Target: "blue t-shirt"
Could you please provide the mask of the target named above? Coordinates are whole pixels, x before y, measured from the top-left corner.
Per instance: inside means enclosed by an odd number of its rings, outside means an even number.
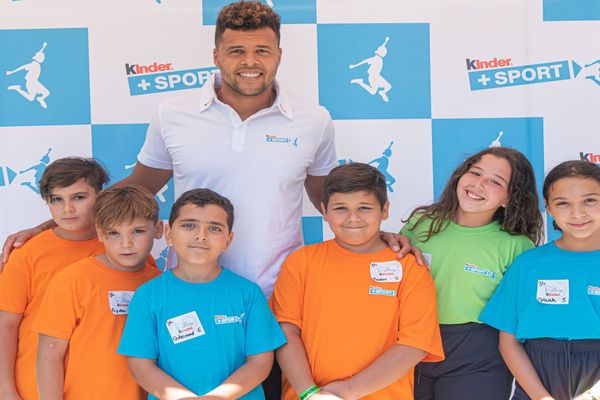
[[[263,294],[257,285],[223,268],[217,278],[207,283],[192,283],[181,280],[169,271],[139,287],[129,306],[129,313],[118,351],[119,354],[142,358],[157,359],[157,366],[197,395],[203,395],[218,386],[245,362],[246,357],[273,350],[286,343],[286,339],[271,311]],[[264,399],[263,388],[259,385],[242,398],[247,399]],[[149,399],[156,399],[149,394]]]
[[[600,250],[587,252],[575,252],[560,249],[551,241],[543,246],[527,251],[515,259],[494,295],[488,303],[480,316],[480,320],[500,330],[513,334],[520,341],[535,338],[547,338],[567,340],[600,339]]]

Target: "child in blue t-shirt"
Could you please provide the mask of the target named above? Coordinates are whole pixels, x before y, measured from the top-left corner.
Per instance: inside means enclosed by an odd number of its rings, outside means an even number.
[[[554,220],[554,227],[562,232],[562,237],[541,247],[525,252],[515,260],[496,292],[480,316],[481,321],[500,329],[500,349],[503,357],[518,382],[512,400],[539,399],[545,400],[596,399],[600,397],[600,167],[587,161],[569,161],[559,164],[547,176],[542,189],[547,210]]]
[[[228,247],[232,239],[233,207],[229,200],[208,189],[195,189],[185,193],[174,203],[165,234],[167,242],[177,254],[177,267],[140,287],[129,306],[129,313],[118,352],[129,357],[129,367],[136,381],[149,392],[149,399],[202,398],[226,398],[265,399],[260,383],[269,375],[273,361],[273,350],[285,344],[285,338],[267,303],[263,294],[257,285],[219,266],[218,258]]]

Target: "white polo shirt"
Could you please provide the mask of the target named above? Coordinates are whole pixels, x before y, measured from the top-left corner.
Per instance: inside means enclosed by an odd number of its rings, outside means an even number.
[[[175,199],[185,191],[197,188],[208,188],[230,199],[235,208],[234,241],[220,260],[222,265],[258,284],[268,298],[270,295],[282,263],[288,254],[302,245],[301,221],[303,187],[306,175],[325,176],[336,164],[333,123],[327,111],[321,106],[304,104],[296,101],[292,104],[286,94],[275,84],[277,96],[272,106],[262,110],[243,121],[231,107],[218,100],[212,83],[207,83],[200,91],[162,101],[148,129],[145,142],[138,156],[138,161],[147,167],[173,170]],[[216,76],[217,86],[221,77]]]

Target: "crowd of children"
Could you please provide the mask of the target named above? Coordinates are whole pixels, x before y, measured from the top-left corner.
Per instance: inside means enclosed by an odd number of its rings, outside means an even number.
[[[161,274],[150,255],[154,241],[163,235],[163,224],[158,217],[158,204],[145,188],[132,185],[103,189],[109,179],[101,164],[91,159],[68,157],[49,164],[38,186],[56,225],[15,250],[0,277],[0,400],[109,399],[265,399],[260,383],[268,376],[276,357],[283,373],[282,399],[465,400],[587,400],[600,399],[600,248],[600,167],[587,161],[567,161],[550,170],[542,187],[545,206],[562,238],[543,245],[543,224],[533,170],[523,153],[507,148],[489,148],[467,158],[452,174],[437,202],[414,209],[401,232],[422,250],[428,267],[420,266],[412,254],[399,259],[381,237],[380,224],[389,217],[386,178],[376,168],[358,162],[335,167],[325,179],[321,209],[335,239],[297,249],[285,260],[269,303],[258,286],[228,270],[217,261],[233,240],[234,207],[228,199],[208,189],[191,189],[174,202],[165,231],[166,242],[176,254],[177,266]]]

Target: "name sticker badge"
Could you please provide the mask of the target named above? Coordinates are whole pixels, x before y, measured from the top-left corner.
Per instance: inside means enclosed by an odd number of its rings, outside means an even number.
[[[196,312],[194,311],[166,320],[166,326],[171,336],[173,343],[176,344],[205,335],[205,331]]]
[[[402,266],[399,261],[393,260],[395,261],[379,262],[371,262],[370,267],[370,274],[372,279],[376,282],[400,282],[402,278],[403,274]]]
[[[589,295],[596,296],[600,296],[600,287],[589,285],[588,284],[587,290],[587,294]]]
[[[564,279],[560,280],[537,280],[537,301],[543,304],[558,305],[564,305],[569,304],[569,279]]]
[[[112,314],[117,315],[127,315],[130,302],[134,294],[134,291],[109,291],[108,294],[109,306]]]

